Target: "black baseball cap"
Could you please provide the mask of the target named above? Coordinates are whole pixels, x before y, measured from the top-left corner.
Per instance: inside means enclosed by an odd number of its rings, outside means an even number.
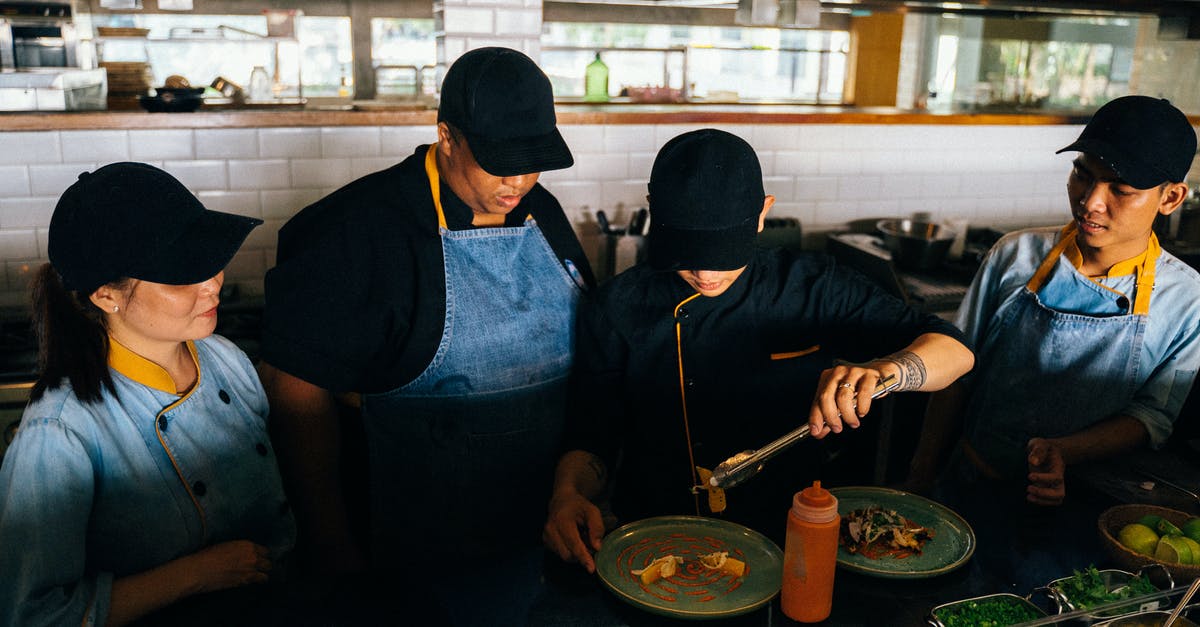
[[[127,277],[163,284],[184,285],[202,282],[214,276],[226,266],[252,229],[263,222],[259,219],[209,210],[181,183],[167,172],[144,163],[123,162],[106,165],[90,173],[84,172],[61,196],[50,220],[48,254],[52,265],[60,275],[66,288],[90,293],[105,284]]]
[[[1166,182],[1184,182],[1196,154],[1197,144],[1196,134],[1186,116],[1168,100],[1138,95],[1129,95],[1112,100],[1097,110],[1076,141],[1056,152],[1077,151],[1097,157],[1115,172],[1119,179],[1137,189],[1148,189]]]
[[[451,124],[462,132],[478,164],[493,176],[511,176],[567,168],[573,165],[573,158],[557,127],[552,88],[549,79],[530,58],[518,51],[500,47],[487,47],[469,51],[457,59],[447,71],[441,88],[438,121]]]
[[[669,141],[659,152],[653,165],[649,183],[649,262],[655,270],[735,270],[748,264],[754,250],[760,215],[763,209],[765,197],[760,164],[752,147],[739,137],[717,129],[702,129],[682,134]]]

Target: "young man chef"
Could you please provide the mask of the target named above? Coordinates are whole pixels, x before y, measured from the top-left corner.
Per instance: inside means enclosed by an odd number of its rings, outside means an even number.
[[[1186,176],[1196,154],[1197,136],[1185,115],[1167,101],[1143,96],[1124,96],[1101,107],[1073,143],[1057,152],[1077,152],[1066,184],[1072,221],[1065,226],[1025,230],[1006,235],[990,250],[959,311],[957,321],[976,350],[979,364],[974,373],[932,398],[920,444],[912,464],[911,486],[929,486],[938,473],[938,463],[962,431],[953,470],[944,474],[947,499],[961,505],[972,524],[980,525],[980,549],[986,555],[992,547],[1011,563],[1014,578],[1037,570],[1018,545],[1015,551],[1003,534],[988,548],[984,537],[999,517],[1003,531],[1020,526],[1055,531],[1046,541],[1059,546],[1096,535],[1077,525],[1094,525],[1094,514],[1081,514],[1076,522],[1054,519],[1054,511],[1037,512],[1038,522],[1022,526],[1011,517],[1022,499],[1034,505],[1060,505],[1066,497],[1065,469],[1082,462],[1111,458],[1143,446],[1159,447],[1166,441],[1200,364],[1200,274],[1163,249],[1152,229],[1156,217],[1177,211],[1187,195]],[[1041,576],[1064,576],[1087,562],[1057,566],[1065,571]],[[1009,514],[996,514],[993,509],[1009,507]]]
[[[573,230],[556,199],[537,183],[540,172],[572,166],[573,158],[557,129],[550,81],[532,60],[518,51],[492,47],[468,51],[449,68],[442,85],[436,144],[421,146],[403,162],[353,182],[300,212],[281,229],[277,266],[267,274],[263,381],[272,406],[273,437],[312,567],[332,577],[368,569],[384,591],[359,597],[382,606],[382,614],[334,621],[358,624],[392,623],[398,615],[413,624],[493,625],[526,623],[526,611],[538,593],[543,552],[538,536],[562,430],[576,303],[591,274]],[[370,470],[370,538],[364,546],[353,535],[342,488],[347,466],[362,462],[340,456],[338,402],[348,392],[360,399]]]
[[[809,442],[775,458],[761,474],[726,494],[728,510],[718,513],[711,510],[696,467],[711,469],[734,453],[761,446],[807,421],[816,439],[857,426],[869,409],[876,382],[894,374],[901,390],[937,390],[969,371],[974,359],[953,324],[919,313],[825,256],[759,249],[754,241],[775,198],[765,194],[758,158],[747,142],[721,130],[705,129],[682,134],[666,144],[656,157],[649,182],[649,259],[609,281],[581,308],[574,379],[568,421],[567,451],[560,461],[542,540],[559,556],[594,571],[592,555],[605,530],[596,501],[615,472],[614,512],[623,523],[665,513],[719,515],[780,539],[792,495],[816,479],[817,448]],[[835,358],[859,364],[835,365]]]

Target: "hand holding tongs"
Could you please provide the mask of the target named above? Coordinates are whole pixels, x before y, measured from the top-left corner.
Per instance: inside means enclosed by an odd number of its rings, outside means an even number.
[[[810,427],[807,423],[757,450],[746,450],[733,456],[716,466],[709,480],[710,487],[725,489],[731,488],[749,479],[762,470],[766,461],[809,435]],[[875,399],[899,387],[899,382],[894,374],[881,379],[877,384],[871,398]]]

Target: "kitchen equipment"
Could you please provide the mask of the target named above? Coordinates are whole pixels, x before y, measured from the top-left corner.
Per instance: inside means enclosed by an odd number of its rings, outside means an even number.
[[[1104,551],[1115,565],[1123,569],[1133,571],[1153,563],[1160,563],[1178,581],[1187,581],[1200,576],[1200,565],[1195,565],[1161,562],[1150,556],[1135,552],[1121,544],[1117,538],[1121,528],[1130,523],[1137,522],[1143,517],[1151,514],[1160,516],[1178,527],[1182,527],[1186,521],[1195,515],[1186,512],[1169,508],[1142,504],[1124,504],[1112,507],[1102,512],[1097,521],[1097,525]]]
[[[1138,469],[1139,473],[1151,479],[1181,492],[1187,495],[1196,501],[1198,507],[1200,507],[1200,495],[1155,473],[1142,469]]]
[[[737,454],[718,464],[709,480],[709,486],[724,489],[731,488],[751,478],[761,471],[766,461],[809,435],[809,424],[805,424],[757,450],[747,450]],[[878,382],[871,398],[875,399],[895,389],[900,383],[893,374]]]
[[[0,111],[54,111],[105,110],[107,90],[107,77],[104,69],[83,70],[75,68],[39,68],[31,70],[0,73]]]
[[[138,98],[149,93],[153,80],[153,74],[148,63],[143,61],[102,61],[98,64],[107,71],[108,81],[107,108],[113,110],[121,110],[136,109],[138,105]]]
[[[814,481],[812,486],[804,489],[794,495],[792,506],[787,515],[783,579],[781,589],[781,609],[786,616],[798,622],[811,623],[823,621],[831,615],[840,522],[837,499],[829,491],[822,488],[819,481]]]
[[[203,103],[204,88],[175,88],[161,87],[156,89],[156,94],[152,96],[144,95],[139,98],[140,105],[149,112],[192,112],[198,109]]]
[[[1108,593],[1118,593],[1129,585],[1136,576],[1143,576],[1158,590],[1168,590],[1174,588],[1174,581],[1169,572],[1159,564],[1150,564],[1135,573],[1118,569],[1107,569],[1095,571]],[[1050,582],[1043,589],[1054,602],[1060,613],[1077,611],[1089,607],[1086,599],[1072,599],[1069,584],[1072,577],[1063,577]],[[1121,601],[1125,605],[1103,610],[1099,609],[1092,615],[1096,617],[1113,618],[1128,614],[1157,609],[1168,605],[1165,600],[1143,600],[1131,596]],[[1117,601],[1110,601],[1099,604],[1093,602],[1089,605],[1094,609],[1103,606],[1113,606]],[[1153,578],[1151,573],[1158,573]]]
[[[1009,612],[1022,612],[1027,619],[1019,621],[1022,623],[1046,617],[1046,613],[1027,599],[1010,593],[998,593],[941,604],[932,609],[926,622],[933,627],[944,627],[951,616],[957,616],[961,619],[958,624],[978,624],[982,622],[977,617],[982,615],[975,613],[981,608],[991,607],[1008,608]]]
[[[595,557],[596,572],[602,584],[620,600],[652,613],[680,619],[715,619],[741,615],[767,605],[780,590],[783,565],[782,552],[771,540],[756,531],[724,520],[691,516],[661,516],[632,522],[608,533]],[[668,555],[674,555],[683,559],[676,575],[646,585],[631,570],[644,568],[654,560]],[[740,576],[705,567],[699,560],[698,556],[721,551],[745,563],[745,572]]]
[[[1170,615],[1168,619],[1164,622],[1163,627],[1170,627],[1175,624],[1183,611],[1200,586],[1200,578],[1196,578],[1192,583]]]
[[[1099,623],[1093,623],[1094,627],[1164,627],[1169,614],[1163,610],[1153,612],[1146,612],[1127,616]],[[1197,623],[1187,618],[1180,617],[1173,623],[1173,627],[1199,627]]]
[[[78,67],[78,41],[70,4],[65,2],[35,2],[4,3],[3,17],[0,21],[0,67],[7,69],[53,67]]]
[[[885,579],[920,579],[938,576],[954,571],[968,562],[976,549],[976,537],[970,525],[957,513],[944,505],[923,497],[903,491],[872,486],[830,488],[830,492],[838,499],[838,510],[843,520],[854,511],[876,506],[895,511],[913,523],[931,530],[934,537],[925,542],[921,552],[901,559],[884,556],[875,560],[860,553],[852,554],[839,547],[837,563],[844,570]]]
[[[943,224],[905,219],[884,219],[877,223],[876,228],[882,234],[886,248],[892,253],[893,260],[899,267],[909,270],[930,270],[940,267],[955,239],[956,234],[951,228]]]

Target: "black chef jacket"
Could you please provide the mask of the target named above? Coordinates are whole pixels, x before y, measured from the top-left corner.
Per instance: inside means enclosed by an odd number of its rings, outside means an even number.
[[[432,360],[442,335],[445,310],[445,288],[441,242],[429,181],[424,168],[427,144],[396,166],[359,178],[299,212],[280,230],[276,266],[266,274],[262,358],[268,363],[315,385],[338,392],[384,392],[400,387],[420,374]],[[586,285],[595,281],[578,240],[558,201],[539,183],[506,218],[505,226],[520,226],[529,214],[564,264],[570,259]],[[472,229],[473,211],[454,194],[443,178],[440,197],[450,230]]]
[[[581,303],[567,447],[596,453],[616,472],[613,507],[622,523],[654,515],[697,514],[681,398],[685,389],[690,440],[696,464],[710,470],[736,452],[758,448],[805,423],[821,371],[832,366],[835,358],[861,362],[900,350],[924,333],[941,333],[963,341],[962,333],[946,320],[917,312],[852,270],[840,267],[827,255],[760,249],[736,282],[716,298],[698,297],[675,309],[696,292],[674,272],[655,272],[642,263],[602,285],[592,300]],[[728,491],[728,508],[723,516],[779,539],[793,494],[820,478],[820,448],[846,434],[802,442],[773,459],[757,477]],[[704,493],[699,493],[699,514],[710,515]]]

